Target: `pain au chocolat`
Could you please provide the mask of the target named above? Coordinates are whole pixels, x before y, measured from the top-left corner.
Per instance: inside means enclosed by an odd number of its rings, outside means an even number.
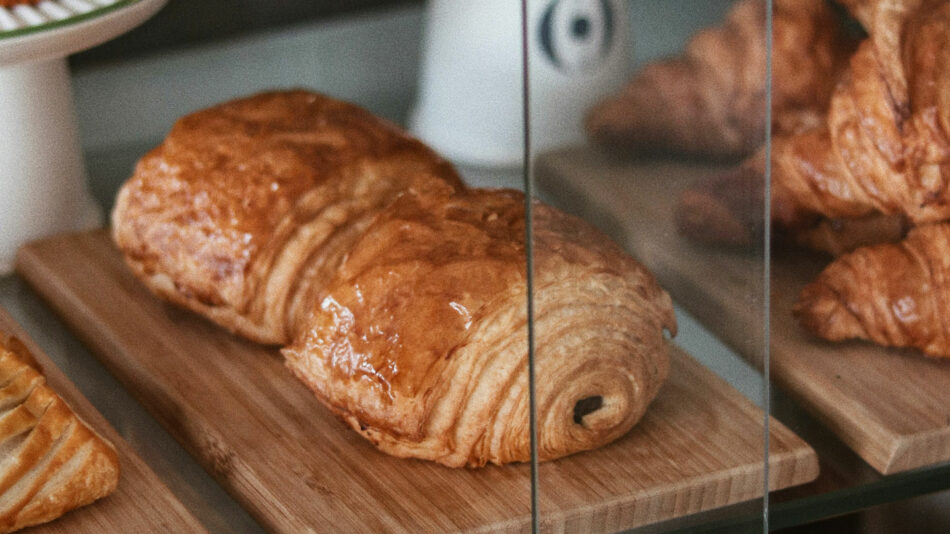
[[[113,215],[114,238],[135,274],[157,293],[255,341],[282,345],[289,369],[351,427],[388,454],[436,461],[454,467],[530,460],[527,315],[528,296],[524,196],[513,190],[467,189],[450,164],[394,126],[352,105],[306,91],[266,92],[216,106],[180,119],[164,142],[140,161],[132,178],[121,189]],[[668,346],[663,332],[677,329],[670,299],[645,269],[587,223],[535,202],[533,256],[539,454],[542,461],[601,446],[623,435],[640,419],[668,374]]]

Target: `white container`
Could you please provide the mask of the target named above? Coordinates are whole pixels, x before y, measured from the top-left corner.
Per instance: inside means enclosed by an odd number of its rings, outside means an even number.
[[[410,130],[443,155],[462,165],[511,168],[523,165],[523,76],[521,4],[518,0],[481,0],[474,2],[451,0],[430,0],[428,5],[418,100],[410,118]],[[583,117],[591,106],[617,89],[628,79],[631,48],[628,31],[628,13],[622,0],[528,0],[528,45],[531,139],[534,154],[558,146],[574,144],[584,141]]]

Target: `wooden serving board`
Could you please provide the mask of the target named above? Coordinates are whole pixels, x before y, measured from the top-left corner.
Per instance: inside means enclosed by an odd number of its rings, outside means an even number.
[[[58,237],[25,246],[18,256],[18,271],[49,301],[110,369],[174,436],[267,528],[281,532],[321,530],[409,532],[496,530],[525,531],[530,525],[530,479],[528,465],[494,466],[478,469],[451,469],[429,462],[393,458],[380,452],[336,419],[284,366],[277,350],[247,343],[196,316],[160,302],[132,277],[104,231]],[[675,349],[671,377],[641,423],[624,438],[604,448],[541,465],[541,521],[546,530],[614,531],[752,499],[763,494],[762,413],[734,390],[683,352]],[[770,487],[776,489],[808,482],[817,476],[817,459],[810,447],[777,422],[771,425]]]
[[[852,449],[883,475],[950,460],[950,360],[936,361],[909,350],[886,349],[866,342],[831,343],[812,337],[798,326],[790,311],[800,291],[830,260],[802,251],[780,251],[772,255],[771,270],[770,356],[772,379],[839,436]],[[675,233],[672,216],[678,194],[696,179],[713,174],[721,168],[665,162],[635,163],[620,161],[590,149],[577,148],[544,155],[537,163],[537,186],[565,209],[586,216],[620,241],[653,271],[677,301],[732,347],[755,359],[761,351],[755,333],[762,323],[763,254],[717,249],[694,244]]]
[[[15,336],[29,348],[48,383],[84,421],[115,445],[120,459],[120,481],[114,493],[87,506],[74,510],[55,520],[23,531],[24,533],[77,534],[100,534],[104,532],[127,533],[207,532],[200,524],[121,437],[53,362],[14,321],[5,310],[0,309],[0,331]]]

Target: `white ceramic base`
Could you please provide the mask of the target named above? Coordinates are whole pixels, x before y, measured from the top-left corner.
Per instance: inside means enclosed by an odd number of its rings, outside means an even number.
[[[102,224],[102,213],[86,189],[86,172],[77,134],[77,127],[71,92],[69,74],[65,59],[55,59],[0,68],[0,112],[5,128],[0,148],[0,273],[10,272],[17,248],[26,241],[57,233],[93,228]]]

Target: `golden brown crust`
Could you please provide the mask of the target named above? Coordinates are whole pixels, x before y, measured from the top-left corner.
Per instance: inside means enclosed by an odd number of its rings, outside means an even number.
[[[75,508],[86,505],[113,492],[118,482],[119,470],[118,457],[114,447],[74,414],[68,405],[46,384],[43,376],[29,364],[33,359],[22,345],[14,339],[7,340],[0,334],[0,451],[0,513],[0,532],[9,532],[52,520]]]
[[[12,7],[17,5],[26,4],[35,4],[42,0],[0,0],[0,7]]]
[[[308,91],[265,92],[196,112],[177,121],[164,143],[141,159],[133,176],[120,191],[113,216],[114,236],[133,270],[156,292],[258,342],[280,344],[291,340],[290,327],[301,319],[295,317],[296,304],[316,276],[300,276],[339,262],[326,256],[346,249],[346,240],[355,237],[349,228],[368,223],[364,219],[396,193],[412,188],[464,188],[451,165],[394,126],[358,107]]]
[[[802,325],[817,336],[833,341],[856,338],[865,339],[887,346],[916,348],[931,356],[950,357],[950,326],[945,323],[950,314],[950,222],[913,228],[901,243],[865,247],[837,259],[803,290],[794,311]]]
[[[357,108],[310,93],[268,93],[218,106],[180,120],[162,146],[145,157],[117,201],[114,235],[134,272],[158,293],[260,342],[296,341],[283,351],[289,367],[327,406],[378,447],[394,455],[429,459],[453,466],[529,460],[527,381],[525,222],[523,195],[512,191],[467,190],[450,167],[425,147]],[[541,459],[550,459],[601,445],[619,437],[639,419],[663,382],[669,365],[663,329],[676,330],[671,301],[646,270],[590,226],[540,204],[535,207],[536,316],[539,377]]]
[[[526,461],[531,457],[527,432],[526,301],[523,194],[512,191],[475,190],[462,195],[405,195],[383,212],[352,249],[300,338],[284,352],[289,367],[357,431],[389,454],[430,459],[452,466]],[[669,365],[663,329],[676,331],[671,302],[647,271],[584,222],[537,203],[535,210],[535,325],[539,382],[540,458],[546,460],[602,445],[624,434],[640,418],[665,378]],[[580,422],[574,420],[579,401],[600,398]]]
[[[765,140],[766,49],[766,13],[764,0],[741,0],[734,5],[722,26],[701,31],[688,44],[684,56],[647,65],[616,97],[608,99],[591,110],[586,125],[591,137],[600,144],[636,153],[669,152],[709,157],[734,159],[753,153]],[[773,123],[778,128],[795,128],[802,110],[824,111],[829,96],[853,46],[824,0],[783,0],[775,3],[773,18],[774,62]]]
[[[875,212],[906,215],[916,225],[950,218],[950,67],[950,4],[928,0],[881,2],[854,1],[848,2],[871,33],[850,60],[849,72],[833,94],[826,124],[795,135],[776,137],[773,142],[773,203],[783,208],[775,212],[779,222],[792,227],[813,213],[833,218],[858,217]]]

